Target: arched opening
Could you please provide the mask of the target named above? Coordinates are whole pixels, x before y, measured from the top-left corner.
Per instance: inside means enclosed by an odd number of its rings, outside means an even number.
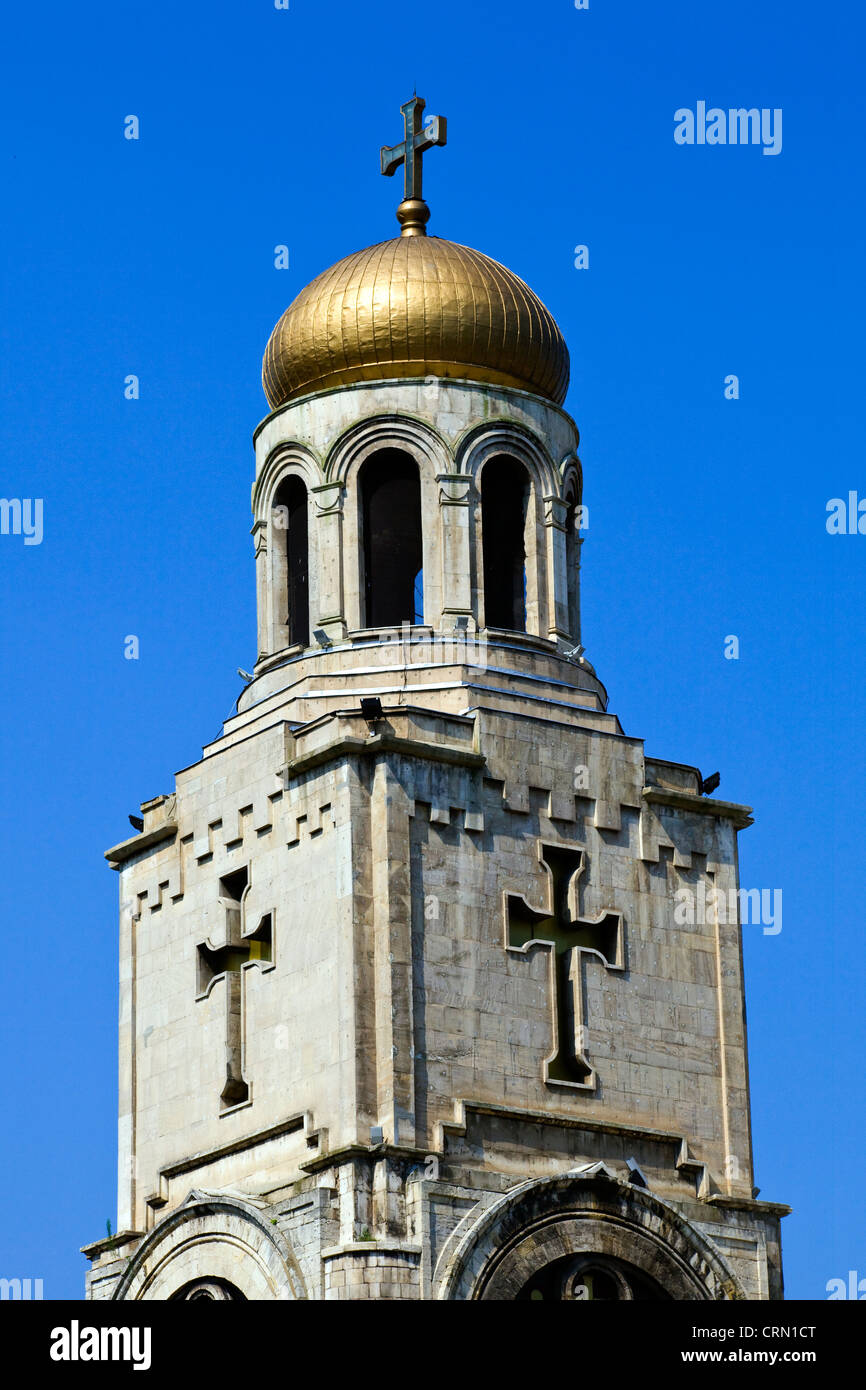
[[[247,1301],[246,1297],[236,1285],[223,1278],[204,1277],[189,1282],[171,1296],[170,1301]]]
[[[577,1301],[596,1302],[619,1301],[667,1301],[670,1296],[656,1281],[642,1271],[620,1259],[592,1254],[564,1257],[541,1268],[527,1282],[516,1296],[517,1301]]]
[[[360,474],[361,515],[363,532],[365,627],[383,627],[423,623],[423,550],[420,479],[417,464],[410,456],[396,449],[384,449],[365,461]]]
[[[481,485],[485,626],[523,631],[527,631],[527,604],[526,525],[530,494],[530,479],[526,470],[517,460],[505,456],[489,460],[484,466]]]
[[[274,510],[275,539],[277,548],[276,577],[279,609],[276,622],[285,626],[288,645],[308,645],[310,636],[309,593],[308,499],[306,486],[299,477],[293,476],[284,480],[278,490]],[[279,534],[284,530],[284,542]]]

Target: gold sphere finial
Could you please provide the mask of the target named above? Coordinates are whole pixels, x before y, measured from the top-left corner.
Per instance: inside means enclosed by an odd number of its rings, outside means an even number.
[[[429,220],[431,215],[429,207],[423,199],[404,199],[397,208],[396,215],[401,227],[401,237],[426,236],[426,224]]]

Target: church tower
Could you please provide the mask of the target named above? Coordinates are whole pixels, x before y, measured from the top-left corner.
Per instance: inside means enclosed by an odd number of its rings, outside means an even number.
[[[423,152],[447,139],[444,118],[424,119],[420,97],[404,105],[404,142],[382,152],[382,173],[404,172],[399,236],[346,257],[306,286],[280,319],[267,346],[262,377],[271,411],[255,432],[256,470],[252,496],[259,635],[256,668],[221,736],[177,776],[173,791],[142,803],[143,830],[106,854],[120,878],[120,1065],[118,1235],[88,1246],[90,1299],[218,1299],[781,1299],[780,1224],[787,1207],[757,1200],[752,1164],[741,942],[738,916],[709,906],[737,902],[737,831],[751,824],[749,808],[712,798],[696,767],[645,756],[642,740],[624,732],[581,645],[579,591],[583,486],[576,425],[564,410],[569,356],[554,318],[522,279],[478,251],[427,235],[421,177]]]

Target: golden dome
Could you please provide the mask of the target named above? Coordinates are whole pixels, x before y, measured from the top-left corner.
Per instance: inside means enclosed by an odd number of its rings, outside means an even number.
[[[524,389],[562,404],[569,381],[569,353],[555,320],[531,289],[508,269],[479,252],[439,238],[405,234],[350,255],[314,279],[285,311],[271,335],[263,360],[263,386],[272,410],[309,392],[357,382],[387,378],[437,376],[461,378]]]

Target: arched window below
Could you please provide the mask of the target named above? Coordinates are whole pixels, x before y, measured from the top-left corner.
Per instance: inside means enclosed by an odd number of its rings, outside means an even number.
[[[489,627],[526,631],[527,612],[526,525],[530,493],[530,480],[526,469],[514,459],[502,456],[486,462],[482,475],[482,534],[485,624]]]
[[[516,1296],[517,1301],[576,1301],[597,1302],[620,1301],[664,1301],[670,1298],[664,1288],[648,1275],[619,1258],[588,1254],[561,1258],[540,1269]]]
[[[420,480],[417,463],[400,450],[384,449],[368,459],[361,469],[360,482],[364,567],[365,626],[370,627],[398,626],[405,622],[412,624],[423,623],[423,588],[422,575],[423,551]]]
[[[197,1300],[214,1301],[247,1301],[245,1295],[233,1284],[225,1279],[219,1278],[203,1277],[189,1282],[171,1296],[171,1301],[193,1301]]]

